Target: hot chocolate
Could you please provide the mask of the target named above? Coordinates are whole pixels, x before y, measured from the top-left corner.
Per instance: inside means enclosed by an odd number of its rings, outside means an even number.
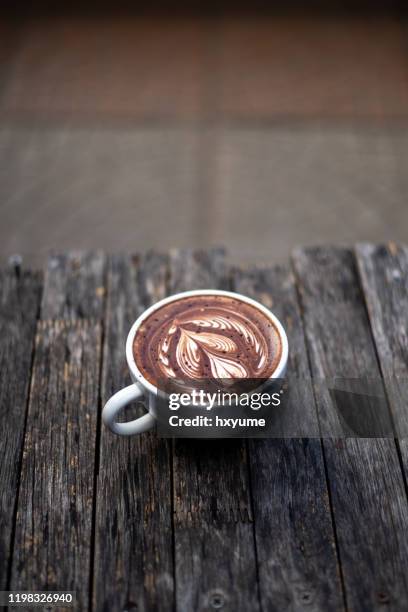
[[[164,380],[176,380],[189,384],[204,379],[247,379],[270,378],[279,363],[282,351],[282,344],[279,332],[272,320],[263,312],[255,306],[237,298],[227,296],[206,294],[187,296],[163,305],[144,320],[136,332],[133,344],[133,353],[136,364],[145,378],[156,387]]]

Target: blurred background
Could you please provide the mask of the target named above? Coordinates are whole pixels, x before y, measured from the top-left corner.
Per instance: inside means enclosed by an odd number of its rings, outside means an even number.
[[[113,2],[64,3],[26,2],[23,10],[12,3],[3,4],[0,27],[0,246],[3,257],[18,252],[39,265],[50,249],[103,248],[109,251],[136,251],[154,247],[226,245],[235,261],[281,262],[295,245],[330,243],[350,244],[358,240],[408,240],[408,38],[404,3],[391,1],[307,2],[224,2],[202,5],[196,0],[142,5]]]

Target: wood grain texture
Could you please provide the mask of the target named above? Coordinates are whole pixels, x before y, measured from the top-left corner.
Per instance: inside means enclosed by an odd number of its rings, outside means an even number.
[[[135,610],[173,610],[173,562],[171,476],[171,446],[169,440],[159,439],[154,431],[130,438],[115,436],[103,426],[101,433],[99,472],[97,481],[93,608],[98,611]],[[125,358],[125,342],[130,327],[141,312],[152,303],[164,297],[166,293],[167,261],[165,257],[151,253],[143,258],[122,256],[112,257],[109,261],[103,368],[102,393],[103,404],[115,392],[131,382]],[[132,406],[127,412],[128,418],[135,418],[135,411]]]
[[[79,252],[72,251],[68,253],[52,255],[48,258],[45,273],[43,298],[41,308],[41,315],[43,319],[64,319],[93,318],[101,320],[103,318],[105,297],[105,255],[100,252]]]
[[[383,610],[385,603],[390,610],[402,610],[408,606],[408,589],[406,571],[408,560],[408,523],[407,500],[394,439],[331,438],[324,437],[323,444],[348,608],[352,610]],[[340,376],[379,378],[377,358],[362,294],[359,285],[355,261],[352,253],[345,249],[313,248],[297,250],[294,254],[294,266],[297,274],[312,373],[316,379]],[[318,387],[317,404],[321,427],[325,436],[337,431],[338,414],[330,394]]]
[[[119,256],[108,259],[101,253],[72,253],[51,257],[46,269],[45,294],[41,297],[42,277],[17,267],[0,271],[0,425],[5,443],[0,470],[0,586],[21,589],[70,589],[78,592],[78,609],[111,610],[195,610],[341,610],[345,607],[351,611],[408,609],[408,508],[398,449],[393,439],[330,438],[330,432],[340,432],[341,420],[332,396],[318,380],[338,376],[379,378],[382,372],[392,413],[400,434],[406,427],[408,248],[364,245],[357,248],[357,264],[353,252],[343,249],[302,249],[293,254],[297,285],[288,267],[234,270],[232,279],[222,251],[174,251],[169,258],[151,252],[142,257]],[[260,300],[280,317],[288,332],[290,347],[289,377],[305,380],[292,397],[293,425],[300,421],[310,431],[322,430],[324,439],[235,440],[165,440],[152,432],[129,439],[118,438],[99,425],[98,407],[114,392],[130,382],[124,352],[126,336],[134,319],[149,305],[172,292],[198,288],[231,288]],[[403,467],[407,468],[406,439],[399,439]],[[132,418],[134,406],[126,414]]]
[[[43,320],[38,325],[28,412],[16,525],[16,542],[12,571],[12,587],[28,589],[69,589],[78,591],[78,608],[86,609],[89,603],[92,552],[93,508],[99,396],[102,329],[100,320],[104,311],[105,290],[104,285],[105,256],[101,253],[70,253],[50,256],[46,268],[40,315]]]
[[[197,289],[228,289],[228,274],[225,261],[225,250],[222,248],[215,248],[210,250],[198,250],[186,249],[172,250],[170,254],[170,292],[173,293]]]
[[[360,244],[356,249],[358,267],[361,278],[369,316],[385,385],[393,416],[406,475],[408,472],[408,415],[407,404],[408,382],[408,248],[391,243],[387,246],[383,245]]]
[[[12,546],[12,533],[15,516],[15,507],[18,491],[26,412],[36,325],[41,296],[42,280],[41,275],[8,267],[0,270],[0,428],[2,440],[2,451],[0,465],[0,589],[6,589]]]
[[[317,416],[302,324],[293,274],[287,266],[270,268],[236,269],[233,275],[233,288],[238,292],[258,300],[277,315],[286,329],[289,345],[289,360],[286,380],[291,392],[286,410],[301,427],[292,427],[292,420],[285,429],[286,439],[248,439],[259,578],[262,609],[270,611],[293,610],[343,610],[344,605],[325,471],[321,442],[319,438]]]
[[[193,610],[200,611],[220,608],[233,612],[259,609],[258,587],[247,452],[245,442],[241,440],[175,440],[173,462],[176,607],[182,611]],[[199,288],[228,288],[225,262],[222,249],[207,252],[183,250],[172,253],[170,268],[170,288],[172,293]]]
[[[38,326],[25,440],[18,505],[11,588],[20,590],[71,590],[77,592],[77,608],[85,610],[89,602],[92,514],[101,337],[100,323],[87,321],[59,321],[41,321]]]

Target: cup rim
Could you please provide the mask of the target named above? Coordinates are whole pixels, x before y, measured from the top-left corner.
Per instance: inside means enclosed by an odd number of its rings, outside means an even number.
[[[214,289],[199,289],[177,293],[162,299],[146,309],[136,320],[133,324],[128,334],[126,342],[126,355],[127,363],[135,383],[143,386],[146,390],[155,395],[158,395],[158,388],[146,379],[138,367],[134,358],[133,351],[133,342],[138,329],[144,320],[160,308],[165,305],[183,298],[205,295],[216,295],[228,297],[242,301],[253,306],[265,314],[272,322],[278,331],[282,345],[280,359],[275,369],[268,380],[280,379],[284,374],[287,363],[289,346],[287,336],[283,326],[275,314],[258,301],[239,293],[229,291]]]

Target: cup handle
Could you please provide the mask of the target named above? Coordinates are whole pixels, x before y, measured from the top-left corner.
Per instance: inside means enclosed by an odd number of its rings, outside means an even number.
[[[155,418],[149,413],[146,414],[132,421],[121,423],[116,422],[116,417],[120,410],[130,403],[142,398],[144,393],[140,387],[133,383],[119,391],[110,398],[103,408],[102,417],[104,424],[110,428],[113,433],[124,436],[128,436],[142,433],[151,429],[155,424]]]

